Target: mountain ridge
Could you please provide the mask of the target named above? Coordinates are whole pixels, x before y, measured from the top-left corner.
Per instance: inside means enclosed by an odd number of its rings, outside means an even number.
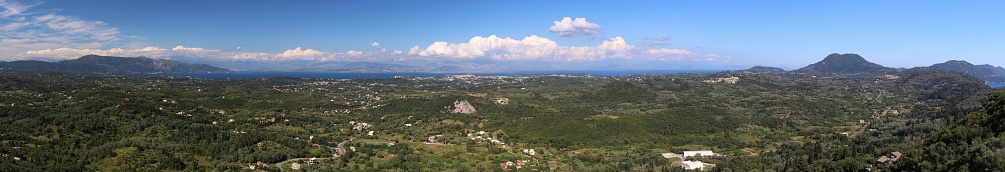
[[[952,72],[957,72],[962,73],[973,76],[979,78],[988,82],[999,82],[997,83],[1005,82],[1005,68],[994,66],[988,64],[980,65],[975,65],[966,61],[960,60],[949,60],[949,61],[941,63],[934,64],[928,67],[929,69]]]
[[[817,74],[884,74],[893,72],[897,69],[887,67],[867,61],[861,55],[850,53],[844,54],[832,53],[820,61],[802,68],[792,71],[794,73]]]
[[[139,74],[162,73],[223,73],[232,72],[231,70],[203,64],[195,64],[185,63],[167,59],[157,59],[142,57],[120,57],[91,55],[87,55],[76,59],[66,60],[55,62],[49,62],[33,60],[29,60],[5,62],[0,62],[0,69],[7,70],[19,70],[41,72],[91,73],[104,74]]]

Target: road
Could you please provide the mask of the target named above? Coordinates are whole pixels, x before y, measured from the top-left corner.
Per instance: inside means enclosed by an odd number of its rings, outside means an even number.
[[[871,123],[872,122],[867,122],[866,124],[857,131],[849,136],[849,138],[854,138],[858,135],[863,132],[868,128]],[[892,108],[893,107],[888,107],[887,109],[883,111],[883,113],[879,115],[876,119],[878,119],[885,116]]]
[[[346,140],[341,142],[336,146],[338,147],[330,147],[330,146],[327,148],[334,149],[338,152],[331,157],[325,158],[315,158],[318,159],[334,159],[338,158],[345,153],[345,148],[344,150],[343,145],[349,141],[353,140],[353,138],[348,139],[350,140]],[[282,165],[283,164],[288,162],[295,161],[308,160],[315,157],[311,157],[307,158],[306,157],[304,158],[296,158],[290,159],[277,163],[276,162],[276,167],[278,167],[281,171],[283,170]]]

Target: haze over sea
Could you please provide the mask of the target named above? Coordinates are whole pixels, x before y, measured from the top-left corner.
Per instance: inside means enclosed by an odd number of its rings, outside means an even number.
[[[515,71],[483,72],[396,72],[374,73],[347,73],[325,72],[245,72],[223,73],[193,74],[139,74],[131,76],[180,76],[207,79],[246,79],[261,78],[284,77],[326,79],[364,79],[393,78],[397,76],[422,77],[434,77],[450,75],[463,75],[470,74],[484,76],[518,76],[541,75],[563,74],[578,75],[605,76],[624,76],[644,74],[669,74],[692,73],[712,73],[726,71],[715,69],[680,69],[676,70],[549,70]],[[987,83],[990,87],[995,88],[1005,87],[1005,83]]]
[[[725,70],[703,69],[691,69],[689,70],[544,70],[522,71],[475,72],[397,72],[375,73],[347,73],[325,72],[246,72],[224,73],[192,74],[140,74],[132,76],[182,76],[206,79],[239,79],[262,78],[283,77],[306,78],[331,79],[363,79],[386,78],[393,78],[397,76],[428,77],[434,77],[450,75],[464,75],[469,74],[483,76],[517,76],[540,75],[565,74],[576,75],[609,76],[624,76],[642,74],[663,74],[686,73],[708,73],[721,72]]]

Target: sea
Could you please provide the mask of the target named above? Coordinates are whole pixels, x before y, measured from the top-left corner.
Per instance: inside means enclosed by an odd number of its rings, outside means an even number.
[[[1005,87],[1005,83],[988,83],[989,86],[993,88],[996,88]]]
[[[328,79],[366,79],[393,78],[397,76],[420,77],[435,77],[451,75],[462,75],[497,76],[521,76],[544,75],[560,74],[602,76],[625,76],[643,74],[664,74],[687,73],[709,73],[722,72],[726,70],[531,70],[527,71],[486,72],[399,72],[377,73],[346,73],[324,72],[244,72],[222,73],[194,74],[137,74],[131,76],[165,76],[188,77],[206,79],[246,79],[265,78],[282,77],[305,78]]]

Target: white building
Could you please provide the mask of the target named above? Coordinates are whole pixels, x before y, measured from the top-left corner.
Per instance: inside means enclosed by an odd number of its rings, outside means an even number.
[[[683,161],[682,164],[682,168],[688,170],[702,170],[704,167],[704,163],[703,163],[700,161]]]
[[[697,151],[683,151],[683,153],[682,154],[684,158],[695,156],[719,156],[719,154],[717,154],[710,150],[701,150]]]

